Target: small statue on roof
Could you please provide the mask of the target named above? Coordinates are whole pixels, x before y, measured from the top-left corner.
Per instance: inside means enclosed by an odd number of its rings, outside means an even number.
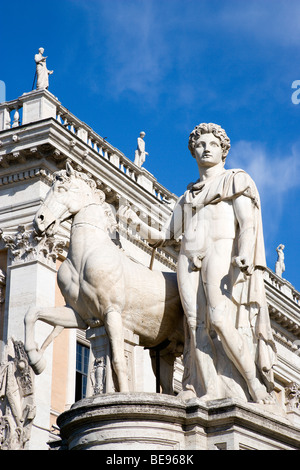
[[[44,52],[44,48],[39,48],[39,52],[35,55],[36,69],[36,79],[37,77],[36,89],[48,89],[49,85],[49,75],[53,74],[53,70],[51,70],[51,71],[47,69],[46,62],[47,56],[43,56]]]
[[[137,148],[135,152],[135,157],[134,162],[138,167],[142,167],[143,163],[145,162],[146,156],[149,153],[145,152],[145,143],[144,139],[145,135],[145,132],[141,131],[143,132],[140,132],[140,135],[137,140]]]

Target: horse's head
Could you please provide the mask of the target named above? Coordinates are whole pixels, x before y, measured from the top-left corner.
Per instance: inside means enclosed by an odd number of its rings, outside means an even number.
[[[54,172],[52,185],[43,203],[35,216],[34,223],[36,230],[40,233],[45,233],[51,237],[56,232],[60,223],[72,217],[79,212],[81,208],[85,207],[87,204],[95,202],[101,203],[101,193],[104,201],[104,194],[100,191],[96,190],[96,183],[86,175],[75,171],[67,162],[66,169],[55,173]]]

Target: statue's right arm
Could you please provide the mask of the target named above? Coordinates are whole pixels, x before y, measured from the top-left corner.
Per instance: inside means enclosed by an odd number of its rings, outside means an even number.
[[[160,246],[171,241],[178,239],[183,234],[183,200],[181,197],[175,206],[171,216],[161,230],[159,230],[147,224],[128,206],[121,206],[118,212],[119,219],[120,219],[126,222],[140,234],[142,238],[148,241],[152,245]]]
[[[132,228],[136,230],[140,234],[142,238],[146,240],[151,244],[155,244],[158,242],[163,242],[164,238],[163,233],[155,228],[150,226],[143,221],[129,206],[125,205],[120,207],[118,211],[118,215],[119,219],[125,222]]]

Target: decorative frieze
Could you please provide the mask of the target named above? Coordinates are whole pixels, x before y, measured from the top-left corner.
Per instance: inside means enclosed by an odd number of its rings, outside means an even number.
[[[22,342],[10,338],[5,349],[5,357],[3,361],[0,365],[0,450],[24,450],[26,443],[30,438],[32,423],[36,413],[34,395],[33,374]]]
[[[37,176],[41,176],[46,179],[50,183],[52,180],[52,176],[50,172],[48,170],[40,168],[32,168],[34,169],[30,169],[17,172],[6,175],[0,176],[0,186],[2,185],[6,185],[17,182],[26,180],[37,177]],[[1,158],[0,156],[0,160],[1,162]]]
[[[270,317],[279,325],[280,325],[287,331],[288,331],[297,337],[300,337],[300,328],[299,319],[293,318],[288,316],[286,312],[281,312],[278,308],[274,308],[276,307],[270,305],[269,308]]]

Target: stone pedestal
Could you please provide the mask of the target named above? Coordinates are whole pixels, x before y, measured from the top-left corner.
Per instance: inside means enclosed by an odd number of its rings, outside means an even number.
[[[141,168],[137,176],[137,183],[141,185],[142,187],[146,189],[151,193],[153,193],[153,185],[155,181],[156,183],[156,178],[149,172],[144,168]]]
[[[19,99],[23,106],[23,114],[22,125],[38,121],[43,119],[52,118],[56,119],[57,107],[60,103],[54,95],[45,89],[35,90],[29,93],[23,94]]]
[[[293,425],[280,410],[269,409],[265,406],[260,406],[238,402],[232,399],[220,400],[205,403],[198,399],[194,399],[184,402],[178,398],[167,395],[148,393],[114,393],[95,396],[82,400],[74,404],[71,409],[61,414],[57,421],[61,435],[61,450],[100,450],[117,452],[127,450],[175,451],[214,450],[300,450],[300,428]]]

